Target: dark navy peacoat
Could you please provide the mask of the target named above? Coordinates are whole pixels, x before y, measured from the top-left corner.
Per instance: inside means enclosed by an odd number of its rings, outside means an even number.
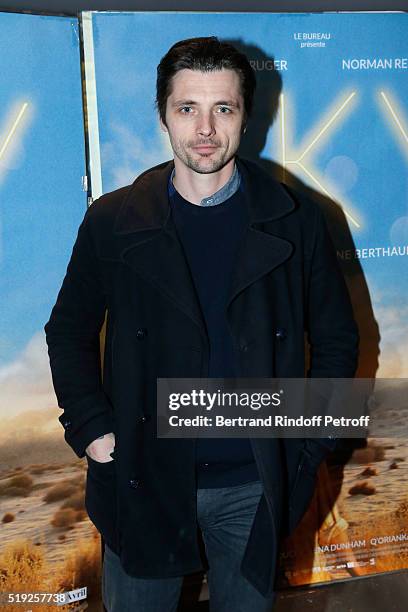
[[[45,329],[53,381],[67,442],[79,457],[84,457],[87,445],[103,433],[114,432],[116,440],[113,462],[98,463],[87,456],[86,506],[90,517],[110,547],[116,551],[126,572],[137,577],[167,577],[184,575],[202,569],[197,532],[195,466],[195,440],[156,438],[156,381],[157,377],[198,378],[207,376],[209,351],[205,325],[183,250],[176,233],[168,202],[167,183],[175,162],[169,160],[141,174],[132,184],[99,197],[87,210],[79,229],[65,277]],[[354,377],[358,354],[358,334],[349,298],[320,207],[306,196],[277,182],[254,162],[235,157],[245,183],[249,223],[236,260],[228,301],[227,316],[242,377]],[[322,460],[335,444],[335,439],[250,439],[264,488],[241,565],[242,574],[266,597],[273,593],[279,541],[294,529],[307,508],[314,490],[316,472]],[[102,366],[100,356],[100,331],[106,317],[106,330]],[[305,332],[310,346],[310,370],[305,372]]]

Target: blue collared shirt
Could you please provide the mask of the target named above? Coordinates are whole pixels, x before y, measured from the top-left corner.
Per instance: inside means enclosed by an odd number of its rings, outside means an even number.
[[[234,170],[230,178],[224,186],[212,195],[202,199],[200,203],[201,206],[206,207],[214,206],[223,202],[232,196],[238,189],[241,185],[241,176],[236,164],[234,164]],[[168,187],[169,197],[173,196],[176,190],[176,189],[173,183],[173,178],[175,174],[175,169],[174,167],[169,179]]]

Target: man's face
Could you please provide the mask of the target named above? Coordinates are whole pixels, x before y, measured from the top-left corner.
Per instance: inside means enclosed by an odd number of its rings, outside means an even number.
[[[172,80],[172,94],[167,98],[166,115],[167,128],[161,120],[162,129],[168,132],[170,141],[174,154],[185,166],[198,173],[205,174],[216,172],[228,163],[235,154],[239,146],[244,117],[244,103],[240,88],[239,75],[234,70],[225,69],[209,72],[184,69],[175,74]]]

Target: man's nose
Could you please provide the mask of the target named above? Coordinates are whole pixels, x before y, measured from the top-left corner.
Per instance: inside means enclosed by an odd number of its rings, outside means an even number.
[[[197,127],[197,132],[202,135],[207,137],[215,133],[215,130],[213,118],[211,114],[203,114],[200,115]]]

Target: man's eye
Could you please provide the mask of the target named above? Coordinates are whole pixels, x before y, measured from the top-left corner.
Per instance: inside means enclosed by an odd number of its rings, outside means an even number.
[[[182,112],[184,112],[185,109],[191,109],[191,107],[189,106],[183,106],[185,107],[181,107],[180,110]],[[191,114],[187,112],[188,113],[183,113],[186,114]]]
[[[222,111],[226,111],[228,112],[223,112],[220,114],[229,114],[231,111],[231,109],[227,107],[220,107],[219,110]]]

